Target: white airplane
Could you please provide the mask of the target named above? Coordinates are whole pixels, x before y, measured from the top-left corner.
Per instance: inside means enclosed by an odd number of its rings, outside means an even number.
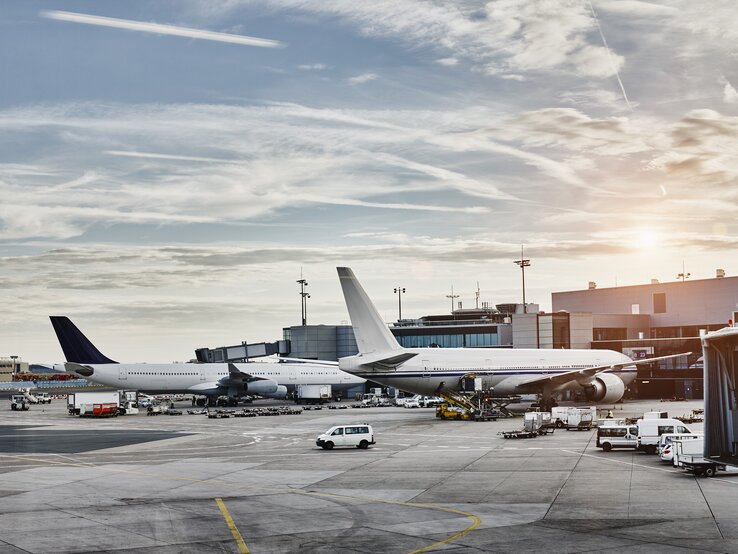
[[[118,363],[104,356],[68,318],[63,316],[50,316],[51,321],[68,363],[54,365],[54,369],[71,373],[97,383],[119,389],[128,389],[155,394],[194,394],[207,396],[213,401],[219,396],[227,396],[232,401],[243,395],[256,395],[274,398],[284,398],[299,384],[330,384],[334,393],[365,383],[364,379],[342,371],[338,368],[336,363],[266,363],[262,362],[240,363],[192,363],[170,364]]]
[[[481,378],[483,389],[491,389],[493,396],[501,397],[534,393],[541,395],[543,405],[548,406],[555,402],[555,394],[568,390],[583,390],[590,402],[612,403],[621,399],[627,386],[636,378],[636,365],[689,354],[681,354],[634,361],[624,354],[608,350],[541,349],[403,348],[397,342],[350,268],[341,267],[337,269],[360,354],[339,359],[339,369],[378,383],[421,395],[433,395],[443,391],[460,391],[462,378],[471,374]]]

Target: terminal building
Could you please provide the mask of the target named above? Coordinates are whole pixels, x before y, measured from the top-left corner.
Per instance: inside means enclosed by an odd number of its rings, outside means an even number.
[[[6,358],[0,358],[0,382],[9,382],[13,380],[15,374],[27,372],[29,371],[29,363],[19,360],[17,356],[11,356]]]
[[[700,336],[706,332],[721,329],[735,321],[738,308],[738,277],[725,277],[724,271],[719,269],[713,279],[685,280],[663,283],[654,280],[649,284],[598,289],[593,282],[587,289],[552,293],[552,318],[569,318],[575,325],[554,327],[553,338],[560,344],[571,343],[571,347],[585,347],[591,325],[590,347],[620,351],[635,359],[691,352],[688,356],[663,361],[650,368],[641,366],[635,384],[631,386],[631,393],[643,398],[703,398],[703,372]],[[547,315],[537,315],[539,328]]]

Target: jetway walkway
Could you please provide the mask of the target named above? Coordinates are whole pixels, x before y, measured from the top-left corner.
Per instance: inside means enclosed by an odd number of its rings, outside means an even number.
[[[704,457],[713,461],[738,466],[738,401],[736,388],[738,384],[738,327],[729,327],[705,335],[702,340],[704,367],[705,428]]]

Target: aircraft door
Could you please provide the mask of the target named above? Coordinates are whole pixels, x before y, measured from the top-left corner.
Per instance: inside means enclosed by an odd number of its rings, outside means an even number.
[[[423,371],[422,376],[423,379],[430,379],[431,369],[429,360],[422,360]]]
[[[127,378],[127,368],[124,366],[120,366],[119,369],[119,380],[126,380]]]
[[[205,381],[206,379],[205,372],[203,368],[199,368],[199,377],[200,381]]]

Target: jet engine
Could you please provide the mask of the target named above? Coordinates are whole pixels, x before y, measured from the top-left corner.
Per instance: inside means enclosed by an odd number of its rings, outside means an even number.
[[[276,393],[282,388],[285,390],[285,396],[286,394],[286,387],[278,385],[274,380],[255,380],[244,384],[244,389],[248,394],[253,395],[272,397]]]
[[[286,398],[288,393],[287,388],[286,386],[282,385],[278,385],[275,392],[271,394],[265,395],[266,396],[273,399],[284,399]]]
[[[594,402],[612,403],[618,401],[623,397],[625,390],[625,383],[616,375],[605,373],[600,373],[595,376],[592,382],[584,386],[587,399]]]

